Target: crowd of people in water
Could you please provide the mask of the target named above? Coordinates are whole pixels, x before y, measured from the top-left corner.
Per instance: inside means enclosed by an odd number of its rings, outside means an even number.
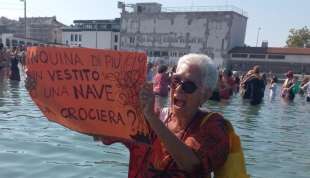
[[[271,100],[274,100],[277,95],[279,95],[284,99],[288,101],[293,101],[296,94],[300,94],[301,96],[305,96],[307,102],[310,102],[310,77],[303,76],[300,78],[296,75],[294,75],[293,71],[289,70],[285,75],[283,84],[281,88],[277,90],[277,84],[279,81],[277,75],[270,73],[263,73],[260,71],[260,67],[261,66],[257,65],[245,73],[243,73],[226,69],[219,70],[219,79],[217,85],[214,90],[210,100],[217,101],[226,101],[230,99],[233,95],[239,94],[244,99],[249,100],[250,104],[255,105],[260,104],[265,97]],[[153,90],[156,97],[156,101],[155,110],[159,110],[159,108],[163,107],[165,103],[166,99],[164,99],[168,96],[171,80],[171,75],[175,72],[176,66],[169,67],[163,64],[156,64],[148,63],[148,69],[147,80],[153,83]],[[265,96],[265,90],[269,90],[269,95]]]
[[[10,48],[4,48],[3,44],[1,42],[0,44],[0,77],[3,78],[8,78],[13,81],[19,81],[21,80],[20,69],[20,64],[19,66],[20,63],[23,68],[25,64],[25,60],[26,50],[25,46],[22,46]]]
[[[269,96],[265,96],[272,101],[278,95],[279,95],[286,100],[290,101],[294,100],[296,94],[300,94],[301,96],[305,96],[307,102],[310,102],[310,77],[303,76],[300,78],[290,70],[285,75],[285,79],[279,92],[276,85],[279,83],[278,77],[274,74],[270,73],[261,73],[259,65],[255,66],[247,72],[241,72],[225,69],[219,70],[219,79],[214,91],[210,99],[214,101],[227,101],[232,96],[239,93],[242,98],[249,100],[252,105],[256,105],[261,103],[264,97],[266,86],[269,91]],[[159,111],[165,104],[169,91],[172,75],[176,69],[176,65],[170,66],[163,64],[154,64],[150,62],[147,67],[148,72],[147,75],[147,81],[153,82],[153,91],[156,96],[155,100],[156,100],[155,110]],[[26,46],[21,46],[10,48],[4,48],[2,43],[0,43],[0,74],[1,78],[8,78],[14,81],[21,81],[20,72],[20,65],[23,69],[25,65]]]

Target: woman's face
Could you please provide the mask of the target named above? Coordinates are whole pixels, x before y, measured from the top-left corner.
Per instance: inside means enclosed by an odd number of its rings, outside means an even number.
[[[175,114],[180,114],[184,116],[189,115],[191,115],[196,112],[202,102],[204,98],[204,91],[202,87],[201,80],[201,76],[200,71],[198,66],[197,66],[182,64],[182,65],[177,67],[176,73],[173,75],[172,82],[172,110],[173,110]]]

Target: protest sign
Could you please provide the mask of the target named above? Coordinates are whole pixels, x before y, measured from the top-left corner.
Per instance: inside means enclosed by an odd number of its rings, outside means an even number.
[[[143,53],[81,48],[32,47],[27,49],[26,65],[27,75],[36,82],[33,88],[29,89],[30,95],[35,103],[49,120],[55,122],[73,130],[87,134],[106,136],[134,141],[147,142],[149,135],[149,130],[139,105],[139,91],[145,81],[146,71],[146,55]]]

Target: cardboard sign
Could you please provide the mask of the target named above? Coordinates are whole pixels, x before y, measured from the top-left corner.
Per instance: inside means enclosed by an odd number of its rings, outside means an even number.
[[[87,134],[100,135],[129,140],[131,141],[148,142],[149,130],[139,105],[139,92],[145,80],[146,74],[146,55],[142,53],[130,52],[123,52],[108,50],[103,50],[79,48],[32,47],[27,50],[26,64],[27,75],[37,83],[29,91],[33,100],[43,113],[49,120],[60,124],[75,131]]]

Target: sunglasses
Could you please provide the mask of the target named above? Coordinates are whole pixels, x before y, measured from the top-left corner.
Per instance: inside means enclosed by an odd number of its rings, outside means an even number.
[[[186,81],[179,79],[181,78],[176,77],[172,77],[171,88],[174,89],[175,89],[179,86],[181,86],[182,89],[185,93],[190,94],[194,93],[198,87],[197,87],[195,83],[191,81]]]

